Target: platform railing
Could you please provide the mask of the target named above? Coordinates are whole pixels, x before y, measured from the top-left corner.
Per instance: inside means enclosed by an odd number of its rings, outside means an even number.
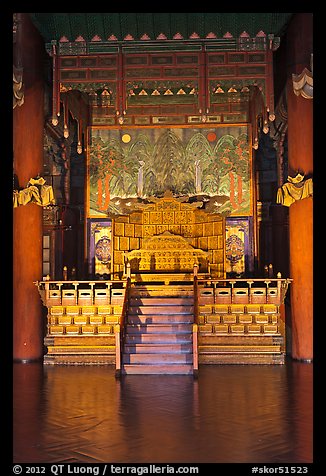
[[[101,305],[118,304],[122,299],[127,280],[79,280],[44,280],[34,282],[38,289],[43,303],[46,307],[72,305],[80,306],[87,305]]]
[[[289,278],[282,278],[279,273],[278,278],[240,278],[236,279],[226,278],[209,279],[198,277],[198,295],[199,301],[204,299],[206,294],[207,299],[213,298],[214,303],[220,303],[231,304],[235,303],[258,304],[272,304],[281,305],[285,299],[289,285],[293,280]]]

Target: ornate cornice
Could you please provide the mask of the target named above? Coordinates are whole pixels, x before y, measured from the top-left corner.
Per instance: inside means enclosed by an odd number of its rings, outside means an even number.
[[[299,74],[292,74],[293,90],[297,96],[301,96],[306,99],[313,99],[313,54],[311,54],[311,72],[306,68]]]
[[[13,65],[13,110],[16,106],[20,106],[24,104],[24,90],[22,78],[23,74],[23,69],[21,68],[17,68]]]

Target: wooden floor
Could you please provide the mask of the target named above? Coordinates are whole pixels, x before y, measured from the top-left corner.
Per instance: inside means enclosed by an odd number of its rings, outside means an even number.
[[[113,366],[44,366],[40,364],[14,364],[14,392],[13,463],[72,463],[76,462],[99,463],[103,462],[136,463],[312,463],[312,424],[313,400],[312,389],[313,365],[289,360],[283,365],[200,365],[198,380],[189,375],[128,375],[116,380]]]

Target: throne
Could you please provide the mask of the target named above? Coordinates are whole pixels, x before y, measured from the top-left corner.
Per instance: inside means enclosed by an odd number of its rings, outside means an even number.
[[[162,280],[166,282],[177,281],[187,281],[192,280],[195,264],[198,268],[198,274],[209,276],[209,266],[208,253],[200,249],[194,248],[185,238],[180,235],[175,235],[166,230],[164,233],[144,239],[142,248],[133,250],[126,254],[126,264],[130,269],[131,276],[137,281],[158,281]]]

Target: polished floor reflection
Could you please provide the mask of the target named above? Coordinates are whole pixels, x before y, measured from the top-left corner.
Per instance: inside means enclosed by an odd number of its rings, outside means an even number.
[[[147,463],[280,463],[312,463],[313,365],[290,360],[284,365],[271,365],[234,366],[230,365],[200,366],[198,381],[188,376],[126,376],[119,380],[115,379],[113,366],[44,366],[40,364],[14,364],[14,420],[13,433],[14,463],[86,462]]]

